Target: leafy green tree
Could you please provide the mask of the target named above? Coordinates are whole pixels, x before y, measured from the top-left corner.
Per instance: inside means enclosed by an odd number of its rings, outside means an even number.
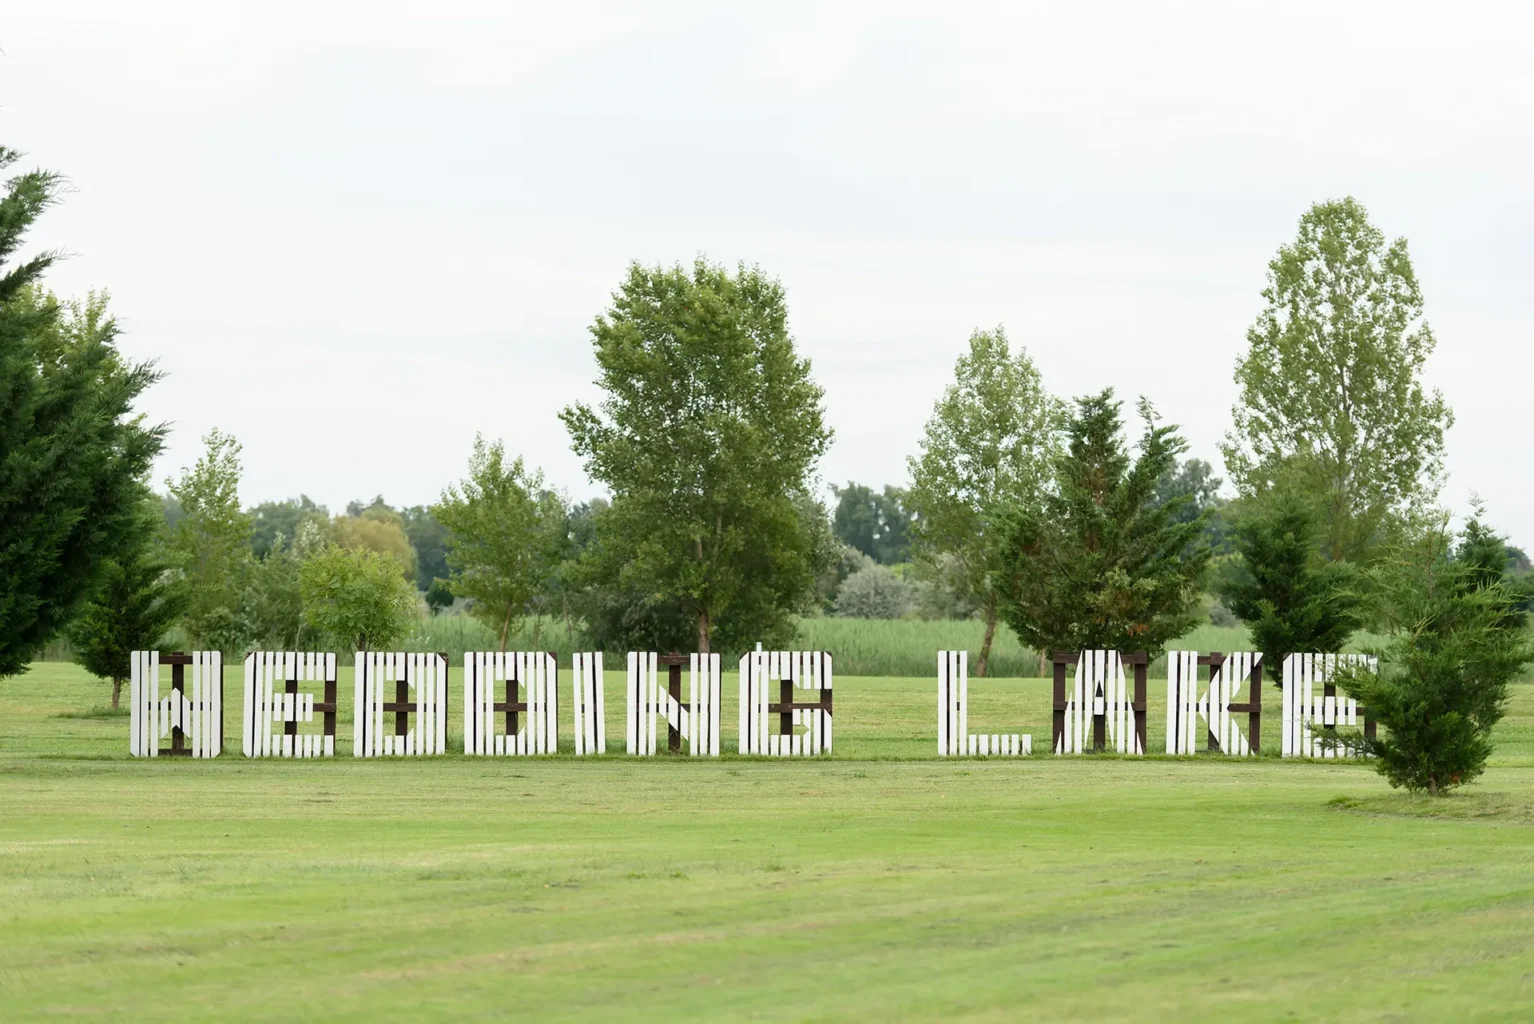
[[[128,678],[132,651],[156,649],[167,631],[183,612],[186,594],[166,565],[152,555],[150,540],[152,525],[136,531],[140,545],[104,561],[99,586],[81,606],[66,632],[76,662],[94,675],[111,682],[111,707],[119,708],[122,684]],[[144,510],[159,517],[158,502]]]
[[[290,650],[310,650],[320,639],[305,618],[299,572],[306,558],[323,550],[326,545],[326,522],[314,516],[298,523],[298,536],[291,539],[280,533],[275,535],[266,556],[247,566],[237,616],[238,632],[246,641],[263,649]]]
[[[338,516],[331,521],[328,532],[331,540],[341,547],[376,551],[391,555],[400,564],[407,579],[415,580],[415,553],[398,515],[380,515],[370,510],[359,516]]]
[[[844,617],[875,619],[899,619],[911,609],[912,597],[910,585],[887,566],[874,564],[850,575],[839,589],[836,598],[836,615]]]
[[[1447,531],[1434,530],[1422,541],[1402,546],[1370,569],[1372,590],[1378,597],[1387,638],[1379,674],[1359,669],[1339,673],[1338,684],[1362,703],[1385,730],[1372,741],[1354,734],[1348,741],[1374,757],[1373,765],[1393,786],[1440,795],[1481,775],[1492,749],[1492,730],[1505,713],[1511,683],[1534,659],[1534,648],[1515,609],[1520,596],[1500,577],[1472,559],[1450,559]],[[1463,545],[1480,546],[1489,534],[1477,517],[1462,539]]]
[[[692,269],[631,266],[607,314],[591,328],[605,397],[599,409],[577,404],[561,413],[589,475],[612,491],[611,507],[596,521],[603,561],[616,575],[614,591],[652,595],[651,608],[679,607],[692,622],[698,651],[785,642],[796,632],[791,615],[810,606],[824,548],[804,510],[813,470],[832,436],[823,423],[822,391],[811,379],[809,362],[798,357],[789,333],[783,287],[756,269],[742,267],[735,275],[699,259]]]
[[[169,493],[182,509],[182,516],[166,537],[167,561],[179,571],[187,586],[186,631],[194,648],[235,651],[248,640],[240,624],[239,608],[253,558],[250,550],[251,516],[242,509],[238,494],[241,472],[240,445],[236,439],[215,428],[204,437],[205,451],[192,467],[183,469],[180,478],[167,481]]]
[[[507,463],[502,442],[487,443],[477,435],[469,462],[469,475],[460,484],[449,486],[431,512],[451,533],[453,543],[446,558],[453,573],[448,582],[453,594],[473,601],[472,613],[498,631],[501,651],[505,649],[513,622],[521,615],[558,564],[564,545],[564,513],[540,499],[542,474],[527,472],[520,457]]]
[[[440,578],[433,581],[429,588],[425,591],[424,599],[432,615],[436,615],[453,604],[455,598],[446,580]]]
[[[49,172],[31,171],[9,178],[0,197],[0,677],[16,674],[65,626],[82,600],[100,583],[104,561],[133,550],[141,543],[143,479],[163,444],[164,428],[145,424],[133,405],[160,376],[150,365],[128,362],[116,347],[117,326],[106,310],[106,295],[91,295],[85,302],[63,306],[37,284],[58,254],[45,253],[18,260],[17,255],[33,222],[56,200],[62,180]],[[0,170],[11,167],[20,155],[0,146]]]
[[[1058,450],[1063,406],[1045,391],[1041,376],[1023,348],[1012,354],[1003,328],[972,332],[968,353],[957,361],[954,380],[937,403],[920,442],[920,454],[907,460],[913,480],[905,505],[913,516],[912,545],[923,579],[954,587],[957,600],[975,605],[986,625],[976,667],[977,678],[986,674],[999,613],[999,596],[989,570],[998,514],[1004,509],[1040,508],[1046,490],[1051,462]]]
[[[429,508],[422,506],[413,506],[402,511],[403,525],[409,542],[416,555],[416,580],[418,589],[428,591],[436,580],[444,580],[449,576],[450,570],[446,558],[451,542],[449,530],[433,516]]]
[[[290,542],[297,537],[301,526],[307,522],[314,522],[322,526],[328,524],[330,517],[326,508],[313,502],[306,494],[296,499],[263,502],[250,511],[252,525],[251,548],[256,558],[264,559],[277,543],[279,536]]]
[[[1078,400],[1066,428],[1068,449],[1056,459],[1054,486],[1041,505],[1021,500],[1002,517],[992,563],[1002,616],[1024,643],[1040,651],[1096,649],[1145,650],[1154,655],[1195,625],[1210,554],[1200,539],[1204,523],[1199,519],[1180,521],[1179,505],[1190,500],[1185,494],[1164,502],[1157,501],[1156,484],[1187,447],[1173,427],[1156,425],[1153,411],[1142,400],[1141,413],[1145,423],[1137,458],[1131,458],[1122,438],[1121,406],[1110,389]]]
[[[1362,623],[1358,573],[1350,563],[1328,561],[1323,554],[1322,521],[1315,501],[1288,490],[1279,490],[1260,499],[1247,499],[1232,526],[1232,541],[1239,557],[1231,563],[1230,572],[1218,587],[1224,605],[1249,627],[1253,645],[1263,653],[1264,663],[1275,685],[1282,686],[1280,671],[1284,657],[1291,653],[1324,653],[1340,651]]]
[[[903,563],[909,559],[911,517],[905,507],[906,491],[888,485],[879,493],[864,485],[851,482],[844,488],[831,487],[838,500],[833,519],[833,531],[837,540],[860,551],[881,564],[890,565]]]
[[[1371,547],[1400,528],[1404,520],[1430,504],[1441,483],[1445,433],[1453,418],[1440,393],[1423,388],[1422,371],[1437,342],[1423,315],[1423,298],[1403,238],[1388,244],[1357,201],[1346,199],[1316,204],[1301,218],[1296,242],[1283,246],[1269,266],[1265,308],[1248,332],[1248,351],[1237,362],[1236,379],[1241,391],[1222,452],[1240,494],[1253,495],[1277,485],[1304,488],[1324,497],[1324,552],[1333,560],[1359,561]]]
[[[314,630],[344,649],[348,644],[356,651],[388,649],[405,637],[417,612],[418,595],[396,557],[388,553],[326,544],[319,552],[303,560],[299,570],[299,586],[305,617]]]

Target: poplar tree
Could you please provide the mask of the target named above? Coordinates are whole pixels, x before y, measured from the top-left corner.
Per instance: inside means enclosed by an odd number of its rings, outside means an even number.
[[[1222,453],[1234,483],[1243,497],[1267,492],[1274,487],[1300,487],[1322,498],[1324,553],[1332,560],[1359,560],[1371,547],[1392,536],[1406,519],[1428,507],[1441,485],[1445,432],[1454,419],[1441,394],[1422,385],[1422,371],[1437,342],[1424,316],[1424,299],[1403,238],[1390,242],[1369,222],[1364,206],[1348,198],[1314,205],[1300,220],[1298,236],[1269,263],[1264,309],[1247,333],[1248,351],[1238,359],[1235,376],[1240,391]]]
[[[913,552],[924,576],[955,588],[962,603],[977,606],[985,628],[975,674],[985,676],[1001,604],[990,562],[1001,514],[1040,510],[1053,461],[1059,450],[1062,404],[1045,390],[1040,374],[1023,347],[1012,352],[1003,327],[992,330],[972,332],[967,353],[956,362],[954,379],[937,402],[920,441],[920,454],[907,460],[913,483],[907,495],[907,508],[912,515]]]

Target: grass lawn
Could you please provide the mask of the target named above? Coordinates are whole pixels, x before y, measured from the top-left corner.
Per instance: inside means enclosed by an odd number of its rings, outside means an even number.
[[[0,684],[0,1020],[62,1016],[372,1020],[383,1018],[706,1019],[1527,1020],[1534,1018],[1534,685],[1520,685],[1492,769],[1467,794],[1435,802],[1394,793],[1368,768],[1345,762],[1285,763],[1273,758],[936,760],[932,680],[838,678],[837,757],[825,761],[496,759],[249,761],[238,756],[239,681],[230,673],[228,756],[213,762],[128,759],[126,717],[91,716],[105,689],[71,666],[47,664]],[[1048,749],[1047,682],[1010,680],[972,686],[972,729],[1032,731],[1038,750]],[[1150,749],[1160,746],[1164,682],[1151,677]],[[609,678],[609,737],[621,739],[621,676]],[[1276,744],[1278,693],[1269,690],[1265,747]],[[733,677],[726,678],[724,723],[734,724]],[[342,708],[350,708],[350,671],[342,670]]]

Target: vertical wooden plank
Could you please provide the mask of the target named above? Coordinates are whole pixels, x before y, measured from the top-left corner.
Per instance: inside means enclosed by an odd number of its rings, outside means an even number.
[[[946,651],[939,651],[937,659],[938,678],[937,683],[937,734],[938,754],[941,758],[948,756],[948,733],[947,729],[948,707],[948,692],[947,681],[952,652]]]
[[[638,735],[637,718],[638,705],[636,700],[638,672],[638,653],[628,652],[626,701],[627,705],[626,728],[626,754],[635,755]]]
[[[595,716],[596,754],[605,754],[606,746],[605,723],[605,682],[602,651],[592,652],[593,671],[593,683],[595,699]]]
[[[1182,664],[1182,651],[1169,651],[1167,655],[1167,692],[1166,715],[1165,754],[1172,755],[1179,753],[1177,748],[1176,733],[1178,718],[1178,704],[1180,697],[1180,688],[1178,683]]]
[[[130,755],[136,757],[141,756],[142,710],[142,685],[144,652],[134,650],[130,655]]]
[[[962,743],[969,733],[967,712],[968,696],[967,655],[957,659],[956,665],[958,678],[958,720],[956,726],[956,735]]]
[[[539,655],[545,676],[545,704],[547,732],[545,746],[547,754],[556,754],[558,750],[558,708],[557,663],[549,653],[544,652]]]
[[[587,748],[586,737],[587,717],[583,712],[588,694],[585,667],[585,654],[575,651],[572,656],[572,702],[571,709],[574,737],[574,755],[584,756]]]
[[[463,656],[462,688],[463,692],[462,704],[463,708],[463,754],[468,755],[477,754],[474,723],[478,708],[476,688],[476,674],[480,656],[479,652],[466,651]]]

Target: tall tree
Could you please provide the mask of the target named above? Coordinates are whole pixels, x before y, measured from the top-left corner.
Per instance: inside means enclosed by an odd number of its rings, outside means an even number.
[[[1262,652],[1273,685],[1282,686],[1280,667],[1289,653],[1326,653],[1339,651],[1361,624],[1359,584],[1353,564],[1326,560],[1322,549],[1321,516],[1314,501],[1293,490],[1280,490],[1262,498],[1243,501],[1231,532],[1238,557],[1218,589],[1226,606],[1249,627],[1253,645]]]
[[[1222,451],[1235,485],[1246,496],[1276,485],[1303,487],[1325,498],[1325,551],[1332,560],[1357,560],[1412,513],[1430,504],[1441,483],[1445,433],[1453,417],[1439,392],[1424,389],[1421,370],[1437,343],[1423,316],[1423,298],[1403,238],[1389,243],[1354,199],[1317,203],[1301,218],[1296,242],[1283,246],[1269,266],[1264,309],[1248,332],[1248,351],[1237,361],[1236,380],[1241,392]]]
[[[691,269],[631,266],[607,314],[597,318],[592,333],[605,398],[598,409],[576,404],[561,413],[589,474],[612,491],[611,507],[597,520],[599,547],[617,564],[619,589],[653,595],[659,605],[674,603],[692,620],[698,651],[716,644],[739,650],[755,641],[785,642],[795,633],[791,615],[812,602],[821,547],[803,509],[813,470],[832,436],[823,423],[822,391],[811,378],[809,361],[797,357],[789,329],[782,285],[751,267],[731,273],[699,259]]]
[[[239,619],[239,608],[246,575],[252,559],[250,550],[251,516],[242,509],[238,493],[241,473],[240,444],[235,438],[215,428],[204,437],[204,451],[191,468],[183,468],[180,478],[166,481],[171,496],[179,503],[183,514],[166,538],[167,560],[179,571],[187,586],[186,626],[190,642],[197,647],[233,650],[246,641]]]
[[[425,591],[430,589],[436,580],[447,578],[450,572],[446,559],[451,540],[448,529],[433,516],[429,508],[422,506],[413,506],[402,511],[403,524],[407,537],[416,557],[416,579],[418,589]]]
[[[1121,435],[1120,404],[1109,390],[1080,399],[1066,429],[1069,445],[1055,463],[1054,486],[1041,504],[1021,500],[1000,520],[1000,543],[993,547],[993,574],[1003,618],[1024,643],[1040,651],[1093,649],[1146,650],[1153,656],[1194,625],[1210,554],[1201,537],[1203,521],[1182,519],[1179,506],[1191,500],[1186,494],[1159,502],[1156,485],[1187,446],[1171,426],[1158,426],[1147,403],[1140,405],[1145,424],[1137,458],[1131,458]]]
[[[886,485],[882,493],[850,481],[845,488],[832,486],[837,502],[832,522],[834,535],[837,540],[860,551],[880,564],[889,565],[901,564],[909,559],[911,516],[906,508],[907,496],[906,490]]]
[[[1215,555],[1229,553],[1228,501],[1220,496],[1219,491],[1223,481],[1213,474],[1213,468],[1207,461],[1197,458],[1184,460],[1162,477],[1157,486],[1157,501],[1165,503],[1184,494],[1189,500],[1178,503],[1177,520],[1185,522],[1201,516],[1205,523],[1204,538]]]
[[[330,517],[326,508],[313,502],[306,494],[296,499],[263,502],[250,511],[252,524],[251,545],[253,554],[259,559],[264,559],[273,548],[279,546],[278,537],[285,538],[289,544],[297,537],[302,523],[313,522],[321,526],[328,524]]]
[[[1499,539],[1481,523],[1479,512],[1460,542],[1467,557],[1450,558],[1450,538],[1444,529],[1431,530],[1423,541],[1397,546],[1370,569],[1371,589],[1381,604],[1380,619],[1387,637],[1379,673],[1355,669],[1340,674],[1338,681],[1384,728],[1374,740],[1355,735],[1348,739],[1374,758],[1373,765],[1394,786],[1439,795],[1480,775],[1493,748],[1492,730],[1505,714],[1511,683],[1534,659],[1534,651],[1517,606],[1522,595],[1509,587],[1497,567],[1477,560],[1475,550],[1491,548]]]
[[[505,647],[513,625],[557,565],[563,548],[564,510],[559,510],[558,521],[550,521],[551,507],[541,500],[542,474],[527,472],[520,457],[508,462],[501,441],[489,443],[477,435],[469,462],[469,474],[460,484],[449,486],[431,512],[451,533],[453,543],[446,557],[453,574],[448,581],[454,595],[473,600],[473,614],[497,630],[502,651]]]
[[[17,673],[65,626],[78,605],[99,583],[104,560],[135,547],[141,541],[143,478],[163,445],[164,428],[147,426],[133,408],[139,398],[159,377],[150,365],[127,362],[116,347],[117,324],[107,314],[104,294],[64,308],[37,285],[57,255],[49,252],[18,261],[17,254],[36,218],[55,201],[62,181],[54,174],[34,170],[9,178],[0,197],[0,678]],[[13,165],[19,154],[0,146],[0,171]]]
[[[166,564],[154,556],[150,530],[160,515],[159,502],[146,492],[145,512],[149,524],[135,532],[141,543],[104,561],[99,586],[81,606],[66,632],[76,662],[92,674],[111,682],[111,707],[119,708],[121,687],[128,676],[132,651],[155,648],[181,613],[185,602],[184,589],[173,580]]]
[[[999,597],[989,571],[990,548],[995,545],[995,526],[1001,510],[1041,506],[1052,461],[1058,451],[1063,405],[1045,391],[1041,376],[1022,347],[1013,355],[1003,329],[972,332],[968,352],[956,362],[955,379],[938,401],[920,444],[920,454],[907,460],[913,480],[906,506],[916,517],[912,526],[913,552],[928,578],[937,577],[958,588],[958,597],[977,606],[986,625],[975,674],[985,676],[999,614]]]

